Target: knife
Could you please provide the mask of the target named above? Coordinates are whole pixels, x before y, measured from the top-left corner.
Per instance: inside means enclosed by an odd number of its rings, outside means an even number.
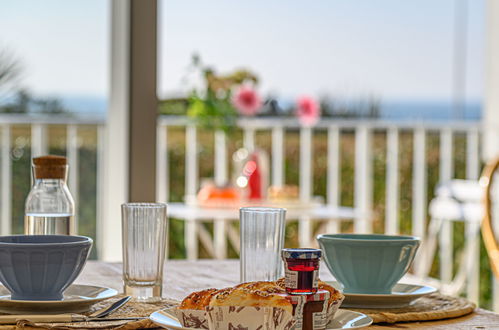
[[[75,322],[114,321],[137,320],[147,319],[147,317],[134,317],[112,318],[102,318],[88,317],[83,315],[77,314],[46,314],[44,315],[0,315],[0,324],[15,324],[21,320],[25,320],[36,323],[68,323]]]
[[[125,297],[117,301],[110,306],[106,308],[97,311],[89,315],[88,317],[95,318],[103,318],[107,316],[115,311],[127,303],[132,297],[130,296],[125,296]]]

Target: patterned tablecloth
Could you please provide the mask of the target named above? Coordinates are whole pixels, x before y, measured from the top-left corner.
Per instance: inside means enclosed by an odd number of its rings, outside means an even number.
[[[190,261],[168,261],[165,266],[165,273],[163,294],[167,298],[179,300],[192,291],[210,287],[216,287],[220,288],[233,285],[238,282],[239,275],[238,260],[212,260]],[[492,313],[478,308],[474,313],[458,318],[438,321],[418,322],[400,323],[389,325],[373,325],[368,329],[410,329],[414,328],[423,329],[450,329],[454,330],[463,329],[499,329],[499,314]],[[122,291],[121,272],[121,264],[98,262],[88,262],[83,272],[76,282],[82,284],[101,285]],[[326,269],[321,269],[321,279],[330,280],[331,276]]]

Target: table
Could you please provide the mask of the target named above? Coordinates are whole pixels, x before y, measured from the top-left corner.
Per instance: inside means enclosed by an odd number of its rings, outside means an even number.
[[[238,260],[205,260],[191,261],[181,260],[173,261],[166,262],[163,293],[165,297],[180,300],[190,292],[210,287],[224,287],[233,285],[239,281]],[[438,321],[402,323],[391,325],[373,325],[368,329],[426,329],[449,330],[472,329],[499,329],[499,315],[482,309],[477,309],[474,313],[460,318]],[[121,276],[121,264],[89,261],[76,282],[80,283],[107,286],[122,291]],[[332,276],[322,266],[320,276],[324,280],[331,280]]]
[[[185,229],[185,236],[187,259],[194,260],[198,258],[198,236],[203,245],[212,256],[217,259],[226,259],[227,242],[226,237],[228,238],[232,245],[237,251],[239,247],[239,234],[238,230],[230,225],[230,221],[239,219],[239,208],[212,208],[202,207],[180,203],[168,203],[168,217],[184,220],[186,224]],[[299,220],[299,240],[300,246],[312,246],[315,242],[311,228],[312,220],[329,220],[326,231],[332,233],[339,232],[340,226],[340,222],[345,220],[362,221],[366,217],[362,217],[359,211],[350,207],[337,207],[314,202],[308,207],[286,207],[287,211],[286,216],[287,220]],[[198,224],[208,221],[213,221],[213,241],[208,230]]]

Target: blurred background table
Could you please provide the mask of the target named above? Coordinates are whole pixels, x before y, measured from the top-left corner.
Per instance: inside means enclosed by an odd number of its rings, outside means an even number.
[[[163,292],[164,297],[177,300],[181,300],[188,294],[194,291],[210,287],[220,288],[233,285],[239,282],[239,260],[200,260],[196,261],[176,260],[171,260],[166,263]],[[499,329],[499,315],[482,309],[477,309],[474,313],[458,318],[438,321],[414,322],[370,326],[369,329],[439,329],[443,330],[472,329]],[[122,291],[121,264],[89,261],[83,272],[77,280],[78,283],[107,286]],[[331,280],[332,276],[325,267],[321,267],[320,277],[324,280]]]
[[[198,238],[210,255],[217,259],[223,259],[227,258],[227,239],[237,252],[239,248],[239,232],[237,228],[230,223],[239,220],[239,208],[235,207],[203,207],[181,203],[168,203],[168,210],[167,212],[169,217],[185,221],[185,236],[187,259],[194,260],[198,258]],[[312,230],[311,221],[325,221],[326,231],[332,233],[339,232],[341,221],[360,221],[361,217],[356,209],[349,207],[335,207],[315,202],[302,207],[298,205],[291,207],[280,206],[287,209],[287,221],[299,220],[299,240],[300,246],[311,246],[315,244],[314,234]],[[206,228],[200,225],[200,223],[213,221],[213,238]]]

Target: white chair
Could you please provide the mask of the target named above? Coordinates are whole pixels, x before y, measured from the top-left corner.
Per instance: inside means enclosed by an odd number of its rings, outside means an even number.
[[[461,292],[467,283],[467,295],[470,300],[477,301],[479,294],[479,258],[476,258],[479,254],[480,225],[484,215],[484,211],[482,203],[484,191],[477,181],[473,180],[452,180],[438,185],[435,191],[436,197],[429,203],[429,211],[430,219],[427,236],[422,248],[421,266],[418,275],[422,277],[428,277],[434,259],[438,240],[440,252],[440,290],[445,293],[455,295]],[[465,222],[465,246],[457,273],[453,277],[453,222]]]

